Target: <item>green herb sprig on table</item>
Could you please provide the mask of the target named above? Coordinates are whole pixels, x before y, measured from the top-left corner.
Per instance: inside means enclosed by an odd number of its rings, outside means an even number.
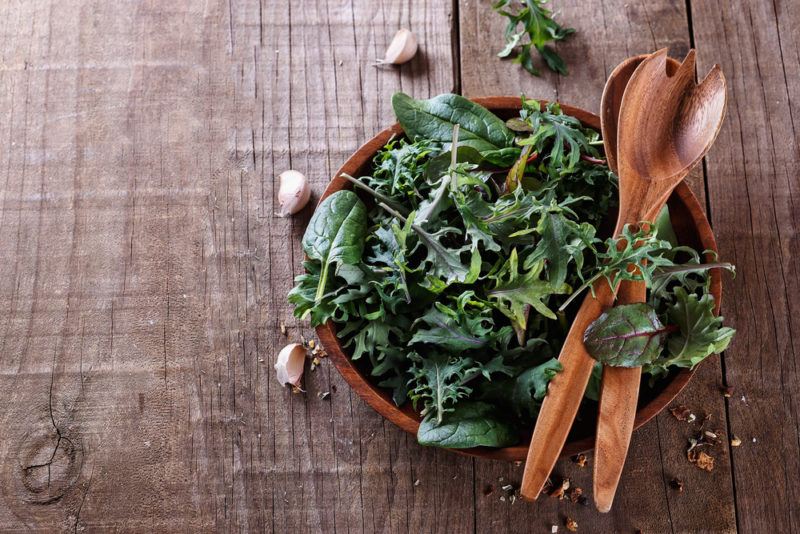
[[[406,136],[392,140],[374,156],[371,172],[361,177],[344,176],[355,188],[334,193],[318,206],[303,240],[306,273],[298,277],[289,297],[297,316],[310,319],[313,326],[332,321],[349,356],[380,386],[389,389],[398,406],[410,402],[424,418],[417,437],[421,444],[449,447],[506,446],[518,442],[535,421],[549,382],[561,369],[557,356],[577,306],[570,299],[598,283],[618,284],[622,279],[643,279],[649,287],[649,301],[635,308],[615,307],[586,332],[596,360],[615,365],[641,365],[654,381],[676,367],[692,367],[711,353],[724,350],[734,333],[714,316],[708,269],[728,264],[702,262],[700,253],[676,244],[667,212],[645,230],[628,227],[619,239],[601,239],[602,224],[616,203],[616,178],[604,163],[599,135],[562,111],[559,106],[524,99],[520,116],[504,121],[483,107],[451,93],[420,101],[398,92],[393,99],[394,110]],[[597,399],[599,373],[594,373],[586,394],[586,403]],[[637,276],[627,271],[630,264],[640,267]]]
[[[502,58],[511,57],[514,52],[513,62],[519,64],[534,76],[539,76],[541,71],[533,65],[532,50],[536,50],[550,70],[567,76],[567,67],[563,60],[548,43],[564,40],[576,30],[561,26],[554,20],[551,11],[543,7],[548,2],[544,0],[499,0],[493,4],[493,10],[509,19],[504,33],[505,46],[497,55]]]

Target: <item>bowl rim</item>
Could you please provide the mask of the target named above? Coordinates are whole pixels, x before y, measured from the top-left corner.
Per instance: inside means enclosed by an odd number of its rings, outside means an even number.
[[[396,406],[387,392],[369,380],[352,362],[339,343],[333,321],[315,327],[317,335],[337,370],[347,383],[363,400],[383,417],[410,434],[416,435],[420,419],[407,402],[402,408]],[[353,175],[373,158],[376,152],[386,144],[392,136],[400,135],[404,130],[396,123],[381,131],[352,154],[337,171],[320,197],[319,202],[335,192],[352,187],[351,183],[340,177],[344,173]],[[673,192],[669,200],[681,203],[688,213],[698,238],[704,249],[717,253],[716,241],[709,222],[700,203],[686,182],[682,181]],[[667,407],[686,386],[696,371],[697,366],[693,369],[682,369],[665,386],[663,390],[647,403],[637,409],[634,425],[634,429],[638,429]],[[479,447],[467,449],[446,449],[459,454],[482,458],[511,461],[524,461],[527,455],[528,443],[502,448]],[[515,111],[521,109],[521,98],[509,96],[489,96],[469,99],[493,111]],[[564,113],[576,117],[586,126],[600,131],[600,118],[591,112],[558,102]],[[566,457],[590,450],[594,447],[595,438],[594,434],[584,438],[568,441],[561,452],[561,457]],[[719,269],[711,269],[711,292],[715,299],[715,315],[719,314],[722,295],[721,273]],[[548,100],[538,100],[543,104],[548,104]]]

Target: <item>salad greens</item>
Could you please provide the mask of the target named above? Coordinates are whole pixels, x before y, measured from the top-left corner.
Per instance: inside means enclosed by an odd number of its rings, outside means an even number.
[[[586,342],[597,361],[612,365],[641,365],[653,381],[666,375],[672,367],[692,367],[710,354],[725,350],[734,332],[714,316],[708,269],[732,267],[722,263],[701,263],[701,253],[677,244],[666,212],[652,225],[627,226],[619,239],[600,239],[616,202],[616,177],[604,163],[600,136],[555,105],[524,99],[520,115],[505,122],[486,109],[452,93],[421,101],[398,92],[393,98],[393,108],[407,136],[390,140],[375,156],[369,176],[345,177],[359,194],[344,189],[326,198],[314,214],[302,243],[308,257],[289,297],[298,317],[308,318],[314,326],[333,320],[338,336],[354,362],[371,375],[379,386],[389,389],[398,406],[410,401],[423,418],[417,438],[421,444],[447,447],[506,446],[520,441],[533,425],[550,381],[562,368],[556,358],[578,304],[570,305],[576,295],[603,282],[615,287],[623,280],[643,279],[648,287],[648,303],[612,308],[586,331]],[[585,402],[597,400],[600,372],[599,364],[587,389]]]
[[[539,76],[539,71],[533,64],[532,49],[536,50],[542,58],[549,69],[563,75],[567,75],[567,67],[563,60],[547,43],[565,40],[570,34],[574,33],[575,29],[563,27],[553,20],[553,12],[543,7],[547,0],[498,0],[492,5],[495,11],[509,20],[504,32],[505,46],[497,55],[502,58],[510,57],[515,50],[519,50],[513,61],[535,76]],[[527,43],[524,39],[527,34]],[[522,29],[518,30],[519,25]]]

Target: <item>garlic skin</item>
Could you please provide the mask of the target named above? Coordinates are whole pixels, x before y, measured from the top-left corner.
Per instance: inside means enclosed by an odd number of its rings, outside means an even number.
[[[283,348],[280,352],[274,367],[276,371],[278,381],[283,385],[288,384],[295,386],[299,386],[303,373],[306,356],[306,349],[303,345],[296,343],[291,343]]]
[[[298,171],[292,170],[287,170],[279,175],[279,183],[278,200],[280,208],[278,215],[282,218],[298,212],[307,204],[310,198],[310,188],[304,175]]]
[[[418,48],[418,44],[414,35],[407,29],[403,28],[398,31],[393,38],[386,51],[384,58],[378,61],[379,64],[390,64],[399,65],[407,62],[411,60],[417,52]]]

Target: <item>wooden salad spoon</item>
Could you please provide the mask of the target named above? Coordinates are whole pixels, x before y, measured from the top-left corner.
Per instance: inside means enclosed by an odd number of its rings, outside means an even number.
[[[602,512],[609,512],[619,482],[632,435],[638,401],[641,367],[629,368],[604,366],[601,384],[600,400],[596,433],[593,472],[595,505]],[[643,54],[626,59],[613,70],[603,90],[601,102],[601,128],[606,158],[610,170],[619,175],[617,152],[620,111],[625,90],[636,69],[650,54]],[[622,281],[616,295],[619,305],[646,301],[646,289],[643,283]],[[672,77],[680,65],[675,59],[666,57],[666,74]],[[614,301],[602,303],[604,307],[612,306]]]
[[[623,110],[629,105],[629,111],[619,117],[620,131],[618,161],[620,165],[620,207],[615,235],[628,223],[653,220],[674,188],[703,156],[716,136],[725,108],[725,81],[717,65],[699,86],[694,85],[694,50],[690,53],[673,75],[668,76],[666,49],[646,57],[632,75],[629,84],[633,84],[634,90],[626,89],[622,100]],[[614,300],[614,294],[606,281],[599,281],[585,298],[565,340],[559,359],[563,369],[550,383],[531,441],[521,488],[522,497],[534,499],[538,496],[560,453],[580,404],[594,364],[583,344],[583,335],[586,329]],[[640,290],[630,297],[644,298]]]

